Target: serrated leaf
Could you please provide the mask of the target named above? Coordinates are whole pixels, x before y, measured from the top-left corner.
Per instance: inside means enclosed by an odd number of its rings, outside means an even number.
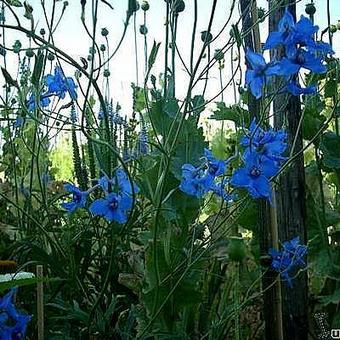
[[[211,118],[209,119],[219,120],[217,121],[224,120],[228,120],[236,122],[239,125],[243,125],[248,126],[250,120],[248,111],[242,108],[238,105],[226,106],[225,102],[218,102],[217,104],[216,102],[217,109],[213,111],[213,115],[209,117]]]

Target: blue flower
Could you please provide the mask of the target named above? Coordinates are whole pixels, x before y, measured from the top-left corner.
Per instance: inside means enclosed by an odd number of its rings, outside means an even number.
[[[132,199],[130,195],[126,194],[118,194],[114,192],[107,194],[105,198],[101,198],[94,201],[90,206],[89,210],[93,215],[103,216],[106,220],[110,222],[114,221],[120,224],[122,224],[126,222],[128,218],[127,213],[132,207]]]
[[[198,198],[200,198],[205,194],[210,191],[210,189],[213,184],[214,180],[214,176],[209,173],[205,173],[202,168],[197,168],[190,164],[184,164],[182,167],[182,180],[180,186],[179,185],[180,190],[189,195],[195,196]]]
[[[31,94],[30,98],[28,99],[28,103],[27,103],[29,112],[30,111],[34,111],[37,107],[37,102],[35,94]],[[49,106],[50,102],[50,97],[49,99],[48,94],[44,94],[40,96],[40,101],[39,106],[43,108]]]
[[[253,150],[253,151],[245,153],[244,158],[245,167],[235,170],[232,176],[230,183],[236,187],[245,188],[253,198],[263,198],[267,199],[271,202],[271,188],[269,178],[277,174],[279,168],[277,164],[272,160],[266,157],[264,157],[260,154]]]
[[[19,313],[16,309],[13,300],[14,295],[17,291],[16,287],[10,290],[4,297],[0,299],[0,339],[4,340],[21,339],[25,339],[26,331],[28,323],[31,319],[31,317],[27,315]]]
[[[139,154],[144,154],[144,155],[148,153],[148,137],[146,131],[141,130],[138,137],[137,144],[137,150]]]
[[[302,15],[300,19],[296,24],[293,17],[287,9],[284,15],[280,21],[278,27],[278,31],[270,33],[265,44],[264,45],[264,49],[271,49],[281,45],[285,46],[286,55],[291,56],[295,54],[297,49],[297,45],[307,46],[314,45],[313,35],[318,31],[318,26],[314,26],[310,19],[303,16]]]
[[[64,189],[73,195],[72,200],[73,201],[61,203],[61,206],[70,213],[74,212],[76,209],[85,207],[88,193],[82,191],[74,185],[68,183],[64,185]]]
[[[289,241],[284,242],[282,248],[283,248],[282,252],[272,248],[268,252],[272,259],[271,266],[275,271],[279,272],[282,278],[287,282],[290,287],[292,287],[292,279],[291,274],[295,272],[299,268],[303,268],[307,265],[304,259],[308,251],[307,246],[300,244],[300,240],[299,236]]]
[[[318,74],[327,72],[327,67],[323,63],[322,57],[317,57],[312,53],[302,49],[298,49],[296,53],[289,58],[283,58],[280,63],[281,63],[281,69],[283,70],[282,75],[289,76],[296,74],[301,68],[306,69]]]
[[[204,150],[204,154],[208,162],[208,171],[211,175],[216,177],[224,174],[225,172],[226,166],[226,162],[222,160],[219,160],[215,158],[210,150],[206,149]]]
[[[231,202],[235,200],[236,196],[235,194],[229,194],[226,190],[225,188],[229,182],[229,180],[227,179],[223,179],[219,182],[213,182],[210,188],[210,190],[214,193],[219,197],[221,197],[224,201],[229,202]]]
[[[285,151],[287,147],[286,140],[287,136],[285,130],[280,130],[276,131],[272,129],[266,131],[257,125],[254,118],[249,128],[249,134],[241,138],[241,145],[247,147],[246,153],[251,152],[255,149],[255,151],[272,160],[279,161],[286,159],[286,158],[281,156]]]
[[[65,98],[67,91],[72,99],[75,100],[77,99],[76,87],[77,87],[72,77],[65,77],[63,72],[61,68],[58,66],[55,67],[54,75],[50,74],[46,76],[45,77],[45,82],[48,87],[48,91],[50,94],[54,94],[60,98],[63,99]]]
[[[281,67],[279,63],[269,63],[267,64],[264,58],[261,54],[252,52],[249,48],[246,53],[246,57],[252,69],[247,69],[246,74],[246,85],[250,88],[251,92],[258,100],[262,95],[262,90],[267,81],[267,78],[276,75],[281,75]]]
[[[313,94],[317,92],[317,89],[315,85],[311,85],[304,88],[303,88],[298,84],[294,81],[291,81],[287,84],[286,89],[287,91],[295,96]]]

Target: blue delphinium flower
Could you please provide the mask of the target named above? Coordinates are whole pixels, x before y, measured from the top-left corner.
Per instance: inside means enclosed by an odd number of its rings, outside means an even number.
[[[30,98],[28,100],[28,110],[30,111],[34,111],[37,107],[37,103],[36,99],[35,94],[31,94]],[[48,94],[44,94],[40,96],[40,101],[39,106],[42,108],[48,107],[50,103],[50,99]]]
[[[13,297],[17,291],[17,287],[13,287],[3,298],[0,299],[0,339],[5,340],[21,339],[25,339],[26,332],[28,323],[32,317],[21,313],[17,311],[13,302]]]
[[[197,168],[190,164],[184,164],[182,167],[182,180],[180,186],[180,190],[189,195],[195,196],[198,198],[200,198],[209,191],[212,185],[214,180],[214,176],[209,173],[207,173],[201,168]]]
[[[297,50],[297,45],[301,45],[305,46],[316,45],[313,39],[313,35],[319,30],[318,26],[314,26],[310,19],[303,16],[302,15],[299,21],[295,23],[294,19],[290,12],[286,10],[284,15],[280,21],[278,27],[278,31],[271,32],[268,37],[266,42],[264,45],[264,49],[271,49],[281,45],[285,46],[286,55],[291,56],[295,54]]]
[[[76,87],[77,87],[72,77],[65,77],[61,67],[57,66],[56,66],[54,71],[54,75],[50,74],[46,76],[45,77],[45,82],[48,88],[48,92],[51,94],[54,94],[60,98],[63,99],[65,98],[67,91],[72,99],[75,100],[77,99]]]
[[[293,274],[297,269],[306,267],[306,263],[304,259],[308,251],[307,246],[300,244],[300,240],[299,236],[289,241],[284,242],[282,246],[282,252],[272,248],[268,252],[272,259],[271,266],[275,271],[279,272],[282,278],[287,282],[290,287],[292,287],[292,279],[291,274]]]
[[[294,81],[290,81],[287,85],[286,88],[287,91],[295,96],[305,95],[317,93],[317,89],[315,85],[311,85],[303,88],[304,87],[302,87]]]
[[[287,84],[283,89],[295,96],[311,94],[316,92],[316,86],[312,85],[304,88],[300,87],[296,81],[298,73],[302,68],[318,74],[327,72],[327,68],[324,64],[325,57],[334,53],[330,44],[319,41],[315,41],[314,37],[319,28],[313,24],[309,18],[302,16],[296,24],[293,17],[287,9],[284,15],[280,21],[278,27],[278,31],[270,33],[264,46],[264,49],[271,49],[280,46],[284,47],[285,55],[279,63],[281,68],[281,75],[285,76]]]
[[[246,57],[252,69],[247,69],[246,74],[246,85],[250,87],[251,92],[258,100],[262,95],[263,86],[267,83],[268,78],[274,75],[281,75],[282,71],[281,72],[281,67],[279,63],[267,63],[262,55],[258,53],[252,52],[249,48],[246,53]]]
[[[287,145],[286,141],[287,135],[283,129],[276,131],[271,128],[267,131],[263,129],[257,124],[254,118],[249,128],[247,135],[243,136],[241,140],[241,146],[247,147],[246,152],[250,152],[254,150],[260,153],[264,156],[272,160],[279,161],[287,159],[281,155],[286,151]]]
[[[205,149],[204,151],[204,155],[206,158],[208,162],[208,172],[212,175],[216,177],[224,174],[225,173],[226,165],[226,161],[217,159],[214,157],[212,151]]]
[[[245,166],[234,171],[230,183],[236,187],[245,188],[253,198],[263,198],[267,199],[271,202],[271,188],[269,178],[277,174],[279,170],[278,166],[275,162],[253,150],[244,154],[244,160]]]
[[[119,194],[112,192],[105,196],[105,198],[101,198],[94,201],[90,206],[89,210],[93,215],[103,216],[106,220],[110,222],[114,221],[120,224],[122,224],[126,222],[128,218],[127,213],[132,207],[132,199],[130,195],[126,194]]]
[[[61,206],[70,213],[74,212],[76,209],[80,208],[84,208],[86,204],[88,193],[80,190],[80,189],[73,185],[69,183],[68,183],[64,185],[64,189],[73,195],[72,200],[73,201],[61,203]]]

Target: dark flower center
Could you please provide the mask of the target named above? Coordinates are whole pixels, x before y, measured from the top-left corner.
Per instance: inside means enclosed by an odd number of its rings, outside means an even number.
[[[256,167],[254,166],[250,172],[251,176],[256,177],[260,176],[261,175],[261,171]]]
[[[110,204],[110,206],[112,209],[116,209],[118,206],[118,202],[115,198]]]
[[[76,203],[80,203],[82,198],[83,197],[79,194],[75,194],[74,192],[73,197],[73,201]]]

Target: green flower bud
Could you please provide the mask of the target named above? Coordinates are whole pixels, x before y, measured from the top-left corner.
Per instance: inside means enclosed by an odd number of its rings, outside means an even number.
[[[207,43],[211,42],[211,41],[213,38],[212,34],[210,32],[206,31],[202,31],[201,34],[201,38],[202,42]]]
[[[25,53],[25,55],[29,58],[30,58],[34,56],[34,51],[32,50],[34,49],[28,48]]]
[[[103,53],[106,49],[106,46],[103,44],[100,45],[100,49]]]
[[[45,35],[46,32],[44,28],[41,28],[40,31],[40,33],[42,36]]]
[[[53,61],[55,58],[54,54],[50,53],[48,53],[47,58],[48,60]]]
[[[20,41],[18,40],[16,40],[12,47],[14,52],[15,53],[19,53],[21,49],[22,45]]]
[[[105,77],[109,77],[110,75],[110,71],[107,69],[105,69],[103,73],[104,78]]]
[[[337,26],[335,25],[330,25],[330,29],[329,27],[331,33],[333,33],[334,34],[337,30]]]
[[[223,60],[224,56],[224,54],[221,49],[216,49],[214,55],[215,60],[219,61]]]
[[[140,25],[140,29],[139,30],[142,35],[146,35],[148,32],[148,30],[146,26],[144,25]]]
[[[185,4],[183,0],[175,0],[173,4],[173,12],[178,13],[183,12],[185,8]]]
[[[308,5],[307,3],[305,10],[306,14],[310,15],[314,15],[316,11],[316,9],[313,3],[309,3]]]
[[[101,33],[102,36],[106,37],[109,33],[108,29],[106,28],[102,28]]]

